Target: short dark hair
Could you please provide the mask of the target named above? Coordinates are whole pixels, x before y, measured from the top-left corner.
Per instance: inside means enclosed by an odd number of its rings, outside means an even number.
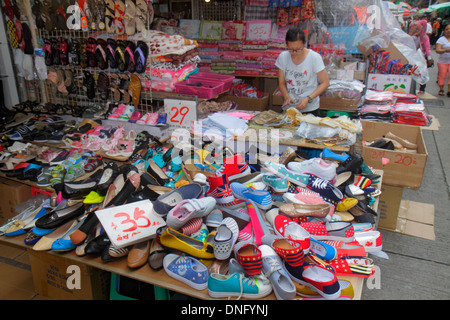
[[[306,43],[306,40],[304,31],[300,28],[291,28],[287,31],[286,36],[286,42],[303,41],[301,42]]]

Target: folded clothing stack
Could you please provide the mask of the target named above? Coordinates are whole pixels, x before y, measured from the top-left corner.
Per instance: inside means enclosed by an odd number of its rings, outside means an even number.
[[[393,122],[396,123],[421,126],[426,126],[431,124],[431,119],[425,109],[423,103],[416,103],[412,104],[396,104],[393,110]]]
[[[360,119],[381,122],[392,122],[394,117],[393,112],[393,108],[394,108],[392,104],[388,104],[388,105],[381,106],[377,105],[363,105],[358,111],[358,116]]]

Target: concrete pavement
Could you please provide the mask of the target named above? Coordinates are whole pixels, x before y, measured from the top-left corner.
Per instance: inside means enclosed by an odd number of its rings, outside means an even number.
[[[438,55],[433,51],[435,66],[429,70],[430,74],[430,80],[427,84],[425,97],[429,99],[424,100],[427,111],[430,115],[434,115],[441,122],[439,131],[422,130],[428,153],[428,158],[421,187],[419,190],[414,190],[405,188],[403,192],[403,199],[435,205],[435,241],[428,240],[385,230],[381,230],[383,245],[383,251],[388,255],[389,259],[378,258],[371,255],[379,269],[379,274],[378,282],[366,281],[363,289],[362,300],[450,300],[450,212],[450,128],[448,124],[450,120],[450,97],[438,95],[439,88],[436,82],[437,78],[437,63]]]

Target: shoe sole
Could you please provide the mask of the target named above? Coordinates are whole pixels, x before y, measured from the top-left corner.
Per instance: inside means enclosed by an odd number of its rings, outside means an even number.
[[[267,292],[264,292],[256,294],[252,294],[242,293],[242,295],[238,292],[218,292],[212,291],[208,288],[208,293],[210,297],[217,298],[225,298],[234,296],[238,297],[241,296],[242,298],[255,299],[263,298],[271,293],[272,289],[266,293]]]
[[[289,275],[291,278],[293,280],[298,283],[306,286],[312,290],[317,292],[323,297],[328,300],[334,300],[340,297],[341,293],[341,292],[340,288],[339,291],[333,294],[329,295],[325,294],[318,289],[313,285],[308,282],[301,280],[289,274]]]

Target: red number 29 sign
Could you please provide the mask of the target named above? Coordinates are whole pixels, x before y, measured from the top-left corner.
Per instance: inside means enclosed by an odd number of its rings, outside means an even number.
[[[192,125],[197,119],[197,112],[196,101],[182,100],[165,99],[164,104],[165,112],[168,114],[167,123],[170,126],[183,128],[190,129]]]

